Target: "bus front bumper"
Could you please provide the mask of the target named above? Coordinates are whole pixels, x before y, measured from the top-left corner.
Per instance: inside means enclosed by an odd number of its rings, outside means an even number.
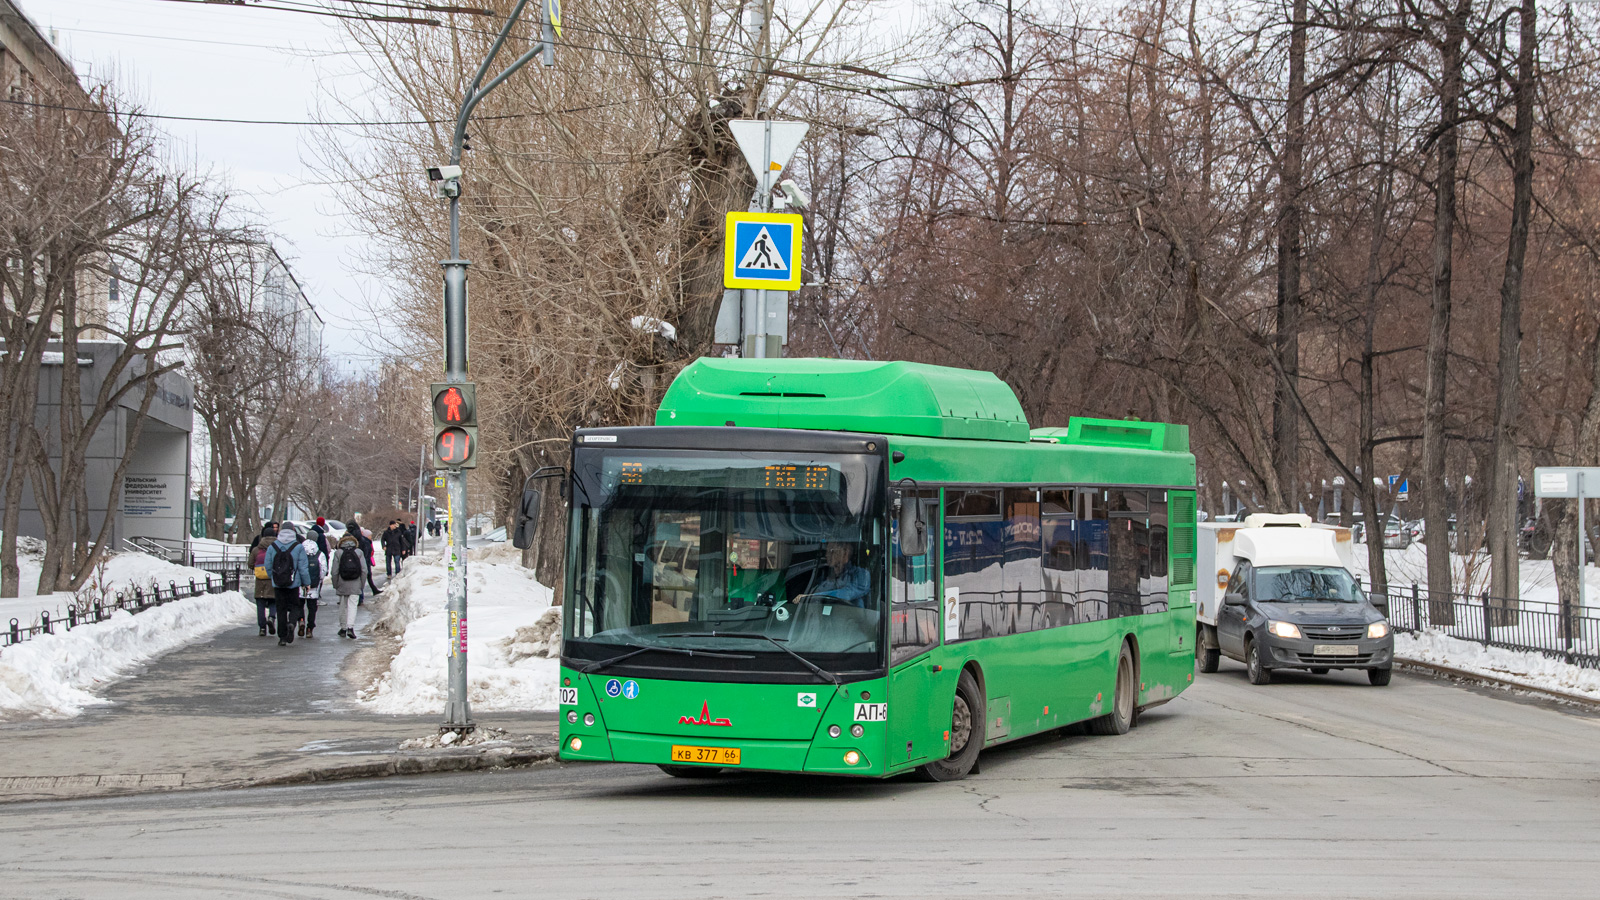
[[[720,739],[699,735],[661,735],[591,730],[582,734],[575,729],[562,734],[559,758],[564,761],[599,761],[662,765],[678,765],[762,771],[778,771],[867,776],[884,776],[881,754],[870,752],[860,741],[843,734],[840,739],[802,740]],[[727,762],[731,755],[726,751],[737,751],[737,763]]]

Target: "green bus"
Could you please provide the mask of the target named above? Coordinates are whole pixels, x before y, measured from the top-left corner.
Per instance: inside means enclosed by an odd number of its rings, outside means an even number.
[[[933,780],[956,780],[974,770],[984,747],[1082,722],[1095,734],[1125,734],[1141,710],[1170,700],[1193,681],[1195,466],[1184,425],[1073,418],[1065,428],[1031,429],[1013,392],[993,374],[911,363],[802,359],[700,359],[685,368],[666,392],[653,427],[580,428],[573,439],[559,704],[560,759],[655,764],[676,777],[704,776],[726,768],[881,777],[916,771]]]

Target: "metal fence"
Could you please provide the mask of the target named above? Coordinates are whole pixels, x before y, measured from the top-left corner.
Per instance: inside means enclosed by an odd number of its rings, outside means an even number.
[[[1490,597],[1487,593],[1472,595],[1450,593],[1448,597],[1431,596],[1417,585],[1411,585],[1408,591],[1391,588],[1387,594],[1371,594],[1373,601],[1381,607],[1387,602],[1387,614],[1394,630],[1402,632],[1433,632],[1494,647],[1536,653],[1587,668],[1600,669],[1600,619],[1587,609],[1558,603]]]
[[[47,611],[41,612],[33,624],[24,627],[17,618],[11,618],[8,629],[0,630],[0,650],[44,634],[53,634],[60,630],[69,630],[77,626],[106,620],[119,610],[135,614],[176,600],[240,589],[242,565],[234,561],[231,571],[206,576],[202,584],[191,578],[183,587],[171,580],[165,589],[156,584],[146,587],[136,586],[128,590],[90,600],[76,600],[68,604],[64,617],[55,618]]]

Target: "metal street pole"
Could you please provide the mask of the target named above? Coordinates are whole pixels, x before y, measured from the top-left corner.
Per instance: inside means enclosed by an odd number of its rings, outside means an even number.
[[[446,475],[446,499],[448,534],[445,556],[447,570],[448,648],[447,703],[441,732],[469,733],[474,729],[467,692],[467,647],[466,474],[460,467],[451,467]],[[452,177],[445,177],[449,208],[450,258],[441,262],[444,284],[445,381],[454,384],[467,383],[468,370],[467,349],[467,261],[460,256],[459,171]],[[545,66],[554,66],[554,42],[560,27],[560,0],[542,0],[541,40],[485,84],[484,77],[526,7],[528,0],[518,0],[465,93],[452,139],[450,166],[459,168],[470,114],[485,96],[537,55]]]

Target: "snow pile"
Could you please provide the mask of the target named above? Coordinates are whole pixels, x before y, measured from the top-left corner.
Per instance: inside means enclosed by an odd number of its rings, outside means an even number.
[[[506,730],[490,727],[478,727],[464,737],[455,732],[436,732],[420,738],[411,739],[401,742],[399,750],[417,750],[490,745],[504,745],[516,740]],[[520,740],[527,741],[536,740],[531,736],[525,736]]]
[[[20,537],[18,543],[18,561],[20,570],[19,597],[0,600],[0,627],[7,627],[14,617],[23,628],[38,624],[41,612],[49,612],[52,621],[65,620],[68,606],[83,599],[104,596],[107,603],[114,601],[117,591],[129,596],[135,586],[148,593],[153,585],[167,591],[174,582],[180,589],[188,589],[190,580],[203,589],[208,572],[172,563],[140,552],[114,553],[105,558],[97,571],[93,573],[78,594],[65,591],[36,595],[37,584],[42,565],[44,542],[28,537]]]
[[[1415,633],[1396,633],[1395,652],[1398,657],[1446,666],[1530,687],[1580,695],[1600,700],[1600,671],[1580,667],[1534,653],[1496,648],[1430,631]]]
[[[502,544],[469,552],[468,639],[468,695],[474,711],[555,710],[559,644],[559,609],[551,608],[552,590],[536,582],[533,572],[519,565],[519,551]],[[385,673],[359,697],[374,712],[398,714],[428,714],[441,712],[446,700],[448,620],[444,564],[439,556],[432,554],[407,560],[404,570],[389,582],[376,602],[375,629],[401,635],[402,644]]]

